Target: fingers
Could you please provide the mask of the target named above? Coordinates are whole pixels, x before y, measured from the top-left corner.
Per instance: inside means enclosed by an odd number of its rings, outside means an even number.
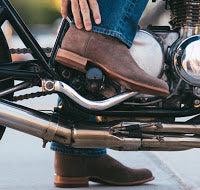
[[[78,29],[82,29],[84,24],[86,30],[88,31],[92,29],[92,24],[90,14],[90,12],[91,10],[96,24],[100,24],[101,22],[101,17],[98,2],[97,4],[97,0],[71,0],[71,7],[74,19],[75,24]],[[61,13],[63,18],[66,18],[68,13],[67,10],[69,0],[61,0]],[[81,16],[82,14],[82,18]]]
[[[81,13],[83,18],[83,22],[86,30],[88,31],[92,29],[92,25],[90,15],[90,11],[89,6],[87,0],[79,0],[80,10],[81,8]]]
[[[82,29],[83,28],[82,21],[80,13],[80,8],[78,0],[72,0],[71,3],[72,12],[74,17],[74,21],[76,26],[78,29]]]
[[[101,17],[100,13],[99,6],[96,0],[89,0],[89,4],[93,14],[93,18],[94,18],[96,24],[100,24],[101,22]]]
[[[61,14],[63,18],[66,18],[68,13],[67,11],[67,7],[68,3],[69,0],[61,0]]]

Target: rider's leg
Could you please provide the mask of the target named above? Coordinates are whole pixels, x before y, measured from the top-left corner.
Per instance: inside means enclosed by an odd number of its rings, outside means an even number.
[[[58,143],[52,142],[51,146],[51,150],[55,151],[55,173],[54,184],[58,187],[71,187],[84,186],[88,186],[89,179],[95,181],[117,185],[132,185],[144,183],[154,179],[151,172],[147,169],[143,169],[137,170],[128,168],[124,166],[120,163],[114,159],[107,155],[107,152],[105,148],[71,148],[73,147],[63,145]],[[59,97],[58,106],[62,104],[61,100]],[[91,117],[90,120],[94,120]]]
[[[135,35],[137,30],[138,22],[146,5],[149,0],[105,0],[98,0],[99,5],[102,17],[102,24],[96,25],[93,21],[93,27],[91,33],[84,30],[79,30],[74,26],[70,27],[63,40],[62,46],[57,55],[57,61],[69,66],[69,64],[75,62],[75,66],[83,64],[88,60],[105,71],[107,75],[126,87],[130,89],[148,94],[152,94],[160,96],[165,96],[169,95],[168,86],[164,81],[149,75],[140,69],[132,57],[128,49],[132,44]]]
[[[139,19],[148,1],[149,0],[105,0],[98,0],[102,17],[102,23],[96,26],[93,21],[93,27],[91,32],[87,32],[83,30],[78,30],[72,25],[64,38],[61,49],[67,52],[63,57],[60,53],[57,57],[57,60],[67,65],[67,60],[72,58],[67,57],[69,52],[84,57],[88,58],[99,64],[99,66],[106,71],[109,76],[128,88],[134,89],[146,93],[155,94],[165,96],[168,94],[168,87],[164,81],[151,77],[139,68],[129,53],[128,49],[131,45],[136,32]],[[128,168],[124,166],[120,163],[107,155],[105,149],[78,149],[72,148],[55,143],[52,143],[51,149],[55,151],[55,185],[67,187],[84,186],[88,185],[88,179],[92,180],[115,185],[131,185],[144,183],[153,179],[152,173],[146,169],[141,169],[137,170]]]

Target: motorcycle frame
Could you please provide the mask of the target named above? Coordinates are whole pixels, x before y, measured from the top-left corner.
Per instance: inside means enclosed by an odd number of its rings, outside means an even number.
[[[8,0],[0,0],[0,27],[7,19],[21,40],[23,41],[24,45],[32,51],[32,55],[34,58],[34,60],[22,61],[19,62],[3,63],[0,66],[0,74],[6,73],[15,80],[20,78],[25,79],[39,79],[43,78],[54,79],[60,79],[55,70],[55,58],[58,50],[61,45],[62,40],[65,34],[69,27],[69,22],[67,19],[63,19],[57,38],[51,53],[50,57],[47,56],[36,40],[33,36],[30,31],[17,12]],[[190,108],[182,110],[164,109],[153,108],[135,107],[131,110],[129,106],[122,105],[116,106],[107,110],[103,111],[93,111],[84,109],[80,106],[76,104],[78,115],[82,111],[94,115],[121,117],[152,117],[160,119],[161,118],[171,118],[189,116],[194,115],[200,113],[200,108]],[[43,72],[37,72],[31,71],[21,70],[17,70],[15,66],[13,70],[13,65],[31,64],[29,63],[37,63],[43,70]],[[195,122],[199,122],[198,118]]]
[[[33,36],[32,34],[17,12],[8,0],[1,0],[0,3],[0,25],[1,27],[6,20],[11,24],[17,34],[27,48],[30,48],[32,56],[33,56],[34,60],[23,61],[17,62],[12,62],[13,65],[15,63],[19,65],[22,64],[27,64],[37,62],[37,64],[45,71],[41,73],[36,72],[24,71],[13,69],[12,66],[7,63],[3,64],[0,65],[0,73],[8,73],[12,76],[17,76],[23,78],[38,78],[46,77],[51,79],[55,79],[57,75],[54,69],[55,58],[56,56],[57,51],[60,46],[63,36],[68,28],[70,23],[66,20],[68,19],[63,19],[55,44],[52,50],[51,55],[52,56],[48,57],[47,56],[36,40]]]

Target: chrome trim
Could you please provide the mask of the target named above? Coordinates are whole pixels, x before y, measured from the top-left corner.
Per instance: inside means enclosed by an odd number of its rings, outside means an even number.
[[[180,37],[185,38],[189,37],[193,35],[197,35],[200,34],[200,27],[199,26],[193,27],[187,26],[185,26],[181,28],[180,31]]]
[[[59,81],[42,80],[42,83],[43,91],[46,91],[53,92],[51,91],[60,92],[64,94],[75,102],[82,106],[83,107],[90,110],[97,110],[95,111],[101,110],[105,110],[114,106],[132,97],[138,93],[136,92],[126,92],[108,99],[100,101],[92,101],[87,99],[83,97],[79,94],[71,87],[63,82]]]
[[[64,122],[59,121],[59,119],[50,115],[46,114],[27,108],[26,107],[17,105],[4,100],[0,100],[0,125],[10,128],[41,138],[45,141],[54,141],[59,142],[63,144],[69,144],[71,140],[71,131],[70,127],[66,128],[66,124],[64,124]]]
[[[157,78],[161,78],[163,74],[164,62],[164,54],[165,56],[163,44],[161,42],[161,38],[154,34],[149,31],[143,29],[138,31],[137,32],[133,42],[132,46],[129,50],[133,58],[139,67],[145,71],[147,73],[152,76]],[[151,60],[151,62],[148,61]],[[155,64],[150,64],[153,63]]]
[[[174,51],[173,59],[173,63],[176,71],[179,76],[185,81],[191,85],[194,86],[199,86],[200,84],[200,73],[199,69],[200,57],[198,53],[198,51],[200,48],[200,39],[199,41],[200,35],[193,35],[181,41],[178,45]]]

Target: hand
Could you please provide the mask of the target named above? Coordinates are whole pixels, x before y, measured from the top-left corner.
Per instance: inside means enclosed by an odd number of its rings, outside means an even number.
[[[88,31],[92,29],[92,25],[90,15],[90,10],[92,11],[93,17],[96,24],[100,24],[101,22],[101,17],[99,7],[97,0],[71,0],[71,6],[72,12],[74,19],[75,24],[78,29],[82,29],[84,24],[85,29]],[[63,18],[66,18],[68,13],[67,11],[67,7],[70,0],[61,0],[61,13]],[[81,14],[83,19],[82,21],[81,16]]]

